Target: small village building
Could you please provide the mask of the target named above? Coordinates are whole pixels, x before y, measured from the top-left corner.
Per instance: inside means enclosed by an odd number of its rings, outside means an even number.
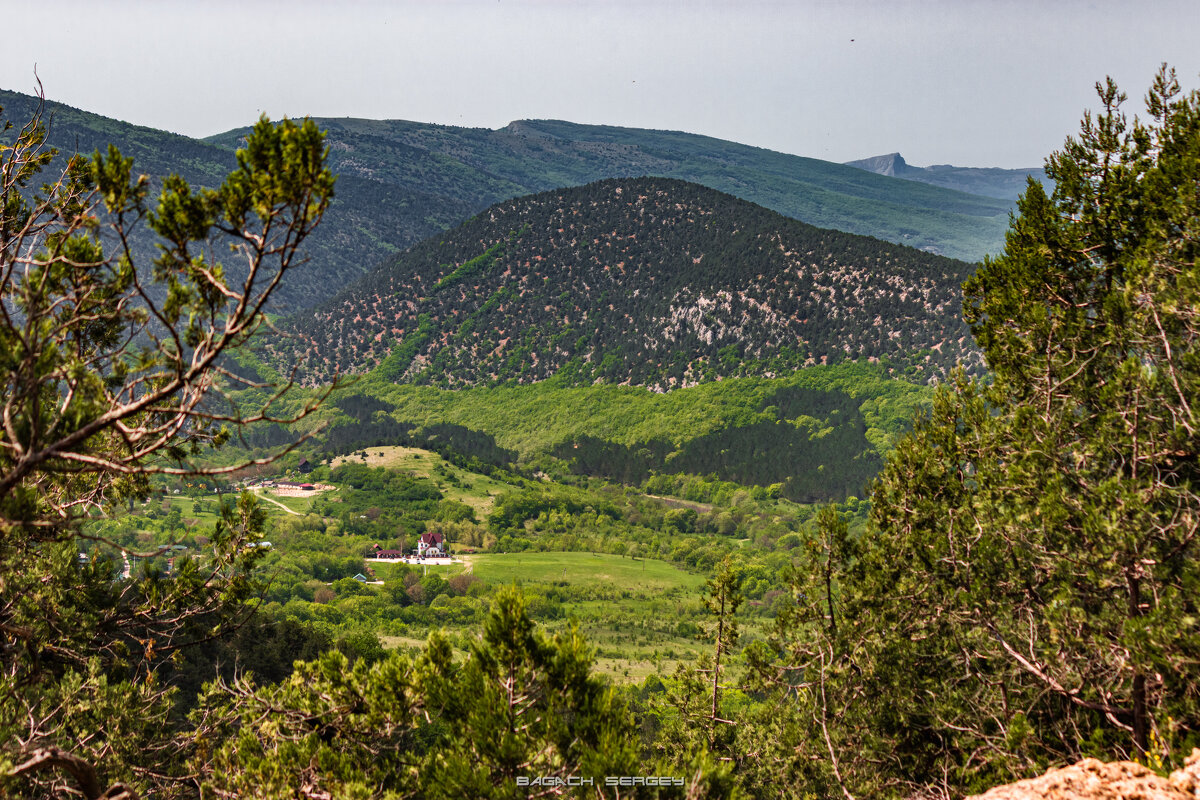
[[[305,474],[309,473],[314,469],[314,465],[306,458],[301,458],[297,468],[300,473]]]
[[[315,485],[311,483],[281,480],[274,483],[275,488],[289,489],[310,490],[315,490]]]
[[[379,544],[375,544],[374,547],[373,557],[383,559],[400,559],[404,558],[404,554],[402,550],[387,549],[383,549]]]
[[[447,551],[444,539],[441,533],[435,532],[428,532],[423,534],[418,541],[417,548],[417,555],[420,557],[435,557],[444,555]]]

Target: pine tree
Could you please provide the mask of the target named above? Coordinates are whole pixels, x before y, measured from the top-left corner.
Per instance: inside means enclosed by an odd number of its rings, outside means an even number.
[[[98,557],[79,564],[79,537],[87,537],[92,551],[122,552],[91,524],[128,498],[145,496],[152,475],[180,476],[233,471],[197,469],[188,459],[250,421],[282,422],[306,415],[274,416],[271,401],[253,408],[235,403],[225,391],[240,384],[220,359],[258,331],[273,289],[302,260],[299,248],[329,205],[334,178],[324,166],[323,136],[314,125],[260,121],[237,156],[239,166],[218,188],[194,190],[177,176],[167,177],[152,204],[149,184],[116,149],[68,158],[58,179],[38,188],[36,178],[56,160],[39,113],[20,128],[6,121],[0,156],[0,548],[0,792],[7,796],[81,794],[134,797],[151,789],[166,797],[184,776],[155,666],[187,643],[219,635],[243,620],[258,586],[250,573],[262,550],[249,545],[259,538],[264,516],[248,495],[224,510],[204,559],[184,560],[171,581],[116,578],[114,562]],[[142,264],[129,243],[132,230],[145,223],[158,235],[158,257]],[[232,255],[227,268],[213,256],[216,243]]]
[[[233,731],[202,766],[206,787],[222,796],[252,796],[265,798],[322,797],[526,798],[532,795],[596,797],[603,791],[602,776],[642,774],[629,735],[632,725],[615,692],[591,672],[592,654],[575,629],[546,637],[527,616],[524,600],[515,589],[497,592],[482,634],[463,658],[456,657],[445,635],[434,634],[416,659],[393,652],[377,663],[349,665],[342,655],[332,651],[276,686],[257,686],[247,679],[210,695],[204,714],[222,721],[222,730]],[[521,786],[518,778],[548,778],[549,784]],[[596,785],[565,788],[591,778]]]
[[[813,737],[785,743],[827,763],[826,781],[847,796],[961,795],[1037,773],[1049,766],[1091,755],[1171,765],[1200,741],[1200,550],[1200,452],[1196,412],[1200,397],[1200,93],[1182,94],[1171,72],[1163,68],[1147,96],[1148,119],[1129,119],[1120,109],[1125,98],[1110,81],[1097,86],[1103,110],[1085,117],[1081,132],[1047,162],[1053,195],[1031,180],[1000,256],[987,260],[964,286],[965,315],[992,371],[981,381],[960,375],[938,391],[931,410],[897,446],[872,491],[872,528],[862,538],[843,537],[825,518],[811,558],[791,577],[796,608],[780,615],[770,648],[752,648],[749,657],[764,685],[815,725]]]
[[[1012,777],[1055,761],[1090,755],[1170,761],[1200,739],[1200,617],[1197,613],[1199,498],[1200,300],[1200,93],[1181,94],[1173,73],[1163,67],[1146,98],[1148,120],[1130,119],[1120,110],[1125,97],[1111,81],[1096,86],[1103,106],[1046,166],[1056,189],[1051,197],[1031,180],[1001,256],[987,261],[965,286],[965,315],[992,371],[988,381],[960,380],[939,394],[932,415],[901,443],[875,488],[873,518],[879,530],[876,572],[866,579],[890,599],[874,601],[864,587],[855,608],[846,611],[909,641],[880,644],[871,665],[889,672],[929,669],[947,682],[938,698],[902,693],[891,701],[902,707],[914,751],[959,787],[984,775]]]

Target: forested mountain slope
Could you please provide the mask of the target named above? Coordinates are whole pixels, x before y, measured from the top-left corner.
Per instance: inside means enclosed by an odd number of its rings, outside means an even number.
[[[543,193],[498,204],[453,231],[424,241],[321,307],[299,315],[291,325],[296,337],[269,340],[263,354],[280,371],[292,370],[306,383],[326,382],[335,374],[374,370],[386,381],[460,387],[509,381],[532,382],[557,374],[569,382],[630,384],[666,389],[724,377],[783,373],[808,364],[887,357],[918,379],[940,376],[960,362],[977,367],[980,361],[962,317],[959,286],[971,270],[968,264],[865,237],[815,228],[706,187],[668,179],[626,179]]]
[[[309,263],[290,272],[273,297],[273,307],[282,311],[314,305],[363,275],[383,258],[457,223],[478,209],[451,197],[424,192],[411,186],[373,181],[355,174],[345,174],[338,177],[335,198],[322,223],[304,245]],[[70,153],[89,154],[115,144],[125,157],[133,157],[135,173],[149,174],[155,181],[176,172],[193,185],[215,187],[236,165],[233,149],[147,127],[133,125],[47,101],[48,144],[60,149],[59,170]],[[37,98],[0,89],[0,103],[4,118],[19,126],[30,119],[37,107]],[[147,229],[139,229],[134,245],[145,264],[155,256],[153,240]],[[235,275],[238,264],[225,264]]]
[[[468,204],[476,211],[511,197],[615,177],[660,176],[678,178],[724,191],[811,224],[872,236],[972,261],[1001,248],[1011,202],[867,173],[853,167],[786,154],[689,133],[579,124],[553,120],[520,120],[498,130],[462,128],[393,120],[318,118],[317,123],[328,132],[331,166],[342,174],[414,188]],[[246,131],[237,129],[208,139],[233,148]]]
[[[410,385],[384,385],[374,375],[339,391],[322,416],[327,426],[317,438],[325,452],[339,454],[397,444],[427,447],[495,466],[537,469],[561,478],[567,472],[640,485],[656,472],[647,489],[653,493],[681,495],[695,489],[692,499],[703,500],[717,480],[766,488],[776,484],[781,497],[806,502],[838,500],[861,494],[916,413],[928,407],[934,389],[891,377],[883,365],[845,363],[797,370],[778,378],[735,378],[662,393],[635,387],[606,385],[568,386],[556,379],[532,384],[449,390]],[[254,445],[288,442],[286,430],[269,430],[255,436]]]

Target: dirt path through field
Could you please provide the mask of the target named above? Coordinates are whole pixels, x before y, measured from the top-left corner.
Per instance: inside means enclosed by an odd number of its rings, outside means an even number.
[[[266,493],[261,490],[255,490],[255,495],[278,506],[288,513],[297,516],[304,516],[304,515],[289,508],[277,500],[268,496]]]

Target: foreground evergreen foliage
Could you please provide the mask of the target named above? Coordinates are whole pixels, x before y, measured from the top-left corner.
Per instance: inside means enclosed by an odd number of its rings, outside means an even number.
[[[902,795],[930,785],[952,794],[1028,775],[1052,764],[1094,755],[1168,766],[1200,741],[1198,594],[1200,574],[1196,403],[1200,386],[1197,329],[1200,198],[1200,93],[1181,96],[1172,75],[1163,70],[1147,97],[1148,120],[1128,120],[1119,109],[1124,97],[1111,82],[1098,87],[1104,108],[1047,165],[1057,187],[1052,199],[1031,183],[1003,255],[986,263],[966,287],[968,319],[993,371],[987,382],[960,380],[938,393],[932,413],[897,449],[872,493],[876,534],[865,540],[848,539],[832,529],[825,550],[832,572],[796,576],[796,586],[810,601],[809,616],[782,623],[777,646],[791,652],[776,667],[802,668],[807,689],[799,695],[828,734],[831,771],[840,757],[839,780],[857,793]]]
[[[332,194],[333,176],[324,168],[322,137],[313,124],[261,122],[237,156],[237,167],[217,189],[194,191],[178,176],[168,178],[151,209],[148,183],[117,150],[69,159],[57,181],[38,187],[34,180],[55,158],[39,113],[20,129],[6,121],[0,151],[0,382],[0,641],[0,776],[6,792],[54,795],[77,791],[94,798],[114,780],[113,795],[179,779],[181,762],[157,668],[184,646],[235,629],[260,587],[255,568],[264,515],[249,498],[221,508],[205,562],[184,559],[173,580],[115,580],[112,562],[79,559],[80,525],[115,504],[148,493],[153,474],[188,475],[213,471],[188,465],[188,458],[228,438],[227,424],[260,420],[295,421],[313,408],[304,405],[296,415],[274,416],[270,403],[253,408],[222,402],[215,384],[220,356],[255,334],[272,290],[298,261],[298,248],[323,215]],[[137,263],[130,246],[130,233],[145,220],[161,244],[153,264]],[[211,235],[223,237],[242,277],[234,281],[205,245]]]
[[[361,660],[352,667],[337,651],[305,666],[276,686],[258,687],[246,677],[231,688],[216,686],[202,714],[221,717],[228,736],[204,769],[206,783],[218,796],[275,798],[316,797],[526,798],[531,790],[518,786],[517,777],[567,779],[591,776],[639,774],[638,754],[627,734],[630,720],[611,689],[589,673],[591,658],[587,644],[573,631],[549,639],[536,630],[515,590],[498,594],[481,636],[464,659],[455,659],[446,638],[434,635],[416,660],[394,654],[373,665]],[[575,797],[595,797],[595,789],[572,790]]]

